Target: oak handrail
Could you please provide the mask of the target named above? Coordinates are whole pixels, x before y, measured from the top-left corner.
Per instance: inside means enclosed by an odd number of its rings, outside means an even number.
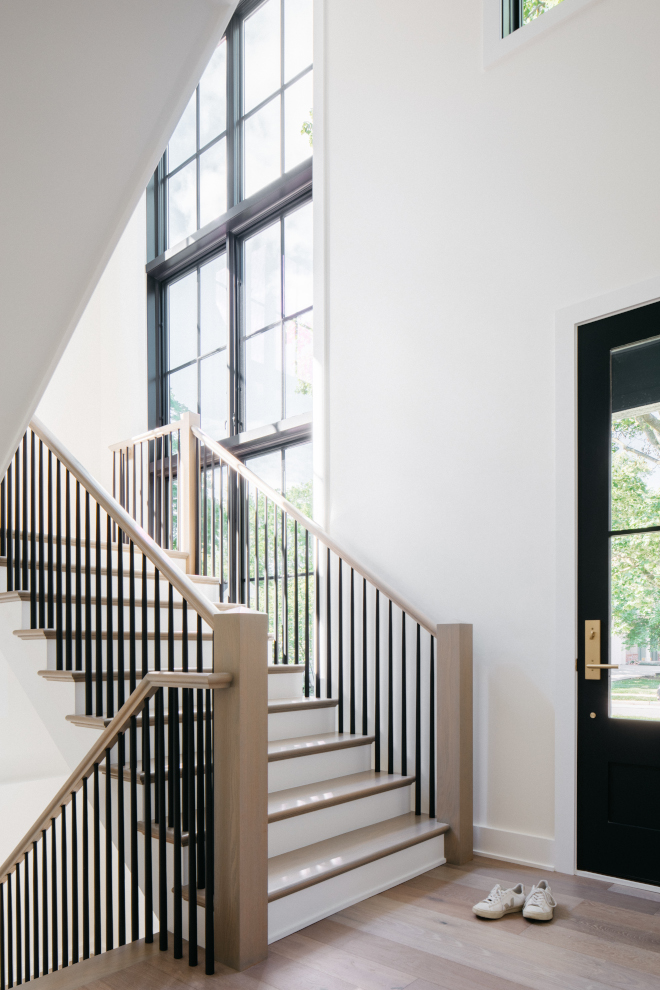
[[[32,847],[32,843],[40,838],[42,830],[49,825],[54,813],[70,800],[71,793],[79,788],[83,779],[104,756],[106,749],[112,748],[118,736],[158,688],[213,689],[229,688],[233,675],[226,673],[167,671],[149,671],[99,737],[44,811],[5,861],[0,868],[0,884],[10,874],[21,859]]]
[[[122,442],[111,444],[108,449],[113,452],[117,452],[129,450],[129,457],[132,456],[131,451],[132,447],[138,444],[159,438],[178,431],[181,427],[181,422],[177,421],[153,429]]]
[[[219,609],[195,587],[194,583],[177,567],[171,561],[145,530],[141,528],[121,506],[93,477],[86,469],[60,442],[42,422],[35,417],[30,424],[30,428],[37,435],[108,514],[117,525],[147,557],[155,567],[183,597],[192,608],[211,626],[217,613],[225,609]]]
[[[198,427],[192,426],[191,431],[196,438],[220,457],[225,463],[248,481],[255,485],[270,500],[306,529],[379,591],[388,599],[433,636],[437,634],[437,624],[432,622],[429,618],[386,585],[367,568],[339,546],[321,527],[298,510],[295,506],[269,486],[219,443],[213,440]]]

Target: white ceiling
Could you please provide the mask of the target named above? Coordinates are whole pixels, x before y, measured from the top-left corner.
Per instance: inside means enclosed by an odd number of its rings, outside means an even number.
[[[231,0],[0,0],[0,472],[4,470],[111,254],[237,2]],[[103,367],[89,371],[103,377]]]

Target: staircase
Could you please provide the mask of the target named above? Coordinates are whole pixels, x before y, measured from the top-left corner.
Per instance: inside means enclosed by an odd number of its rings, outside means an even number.
[[[447,861],[446,832],[451,858],[471,857],[471,773],[471,661],[468,626],[435,627],[336,547],[323,531],[200,431],[192,416],[181,423],[117,446],[116,499],[102,490],[41,423],[33,423],[0,490],[0,625],[13,656],[20,656],[39,715],[74,771],[68,782],[0,870],[0,982],[35,976],[137,938],[158,938],[164,950],[172,932],[176,957],[188,940],[191,964],[197,961],[196,945],[205,947],[206,972],[212,972],[214,957],[239,970],[263,957],[266,944]],[[61,892],[47,919],[46,873],[52,868]],[[92,845],[95,874],[93,910],[84,900]],[[87,848],[76,839],[90,824],[94,838]],[[436,802],[449,813],[436,818]],[[105,867],[98,858],[105,841]]]

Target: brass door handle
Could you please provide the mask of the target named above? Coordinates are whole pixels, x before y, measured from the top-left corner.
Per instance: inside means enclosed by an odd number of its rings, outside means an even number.
[[[586,664],[585,667],[592,669],[618,669],[620,665],[616,664],[602,664]]]

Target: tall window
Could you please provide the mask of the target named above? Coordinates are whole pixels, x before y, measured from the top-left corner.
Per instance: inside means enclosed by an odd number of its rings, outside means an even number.
[[[313,324],[312,191],[313,118],[313,0],[243,0],[216,49],[168,145],[148,191],[150,258],[147,268],[150,289],[149,328],[150,365],[153,370],[150,397],[150,425],[176,420],[186,410],[200,413],[202,430],[231,447],[237,455],[255,457],[254,468],[279,463],[283,473],[289,456],[290,475],[298,458],[311,479],[311,446]],[[283,474],[276,487],[288,490]]]
[[[563,0],[503,0],[502,33],[504,37],[533,20],[551,8],[557,6]]]

